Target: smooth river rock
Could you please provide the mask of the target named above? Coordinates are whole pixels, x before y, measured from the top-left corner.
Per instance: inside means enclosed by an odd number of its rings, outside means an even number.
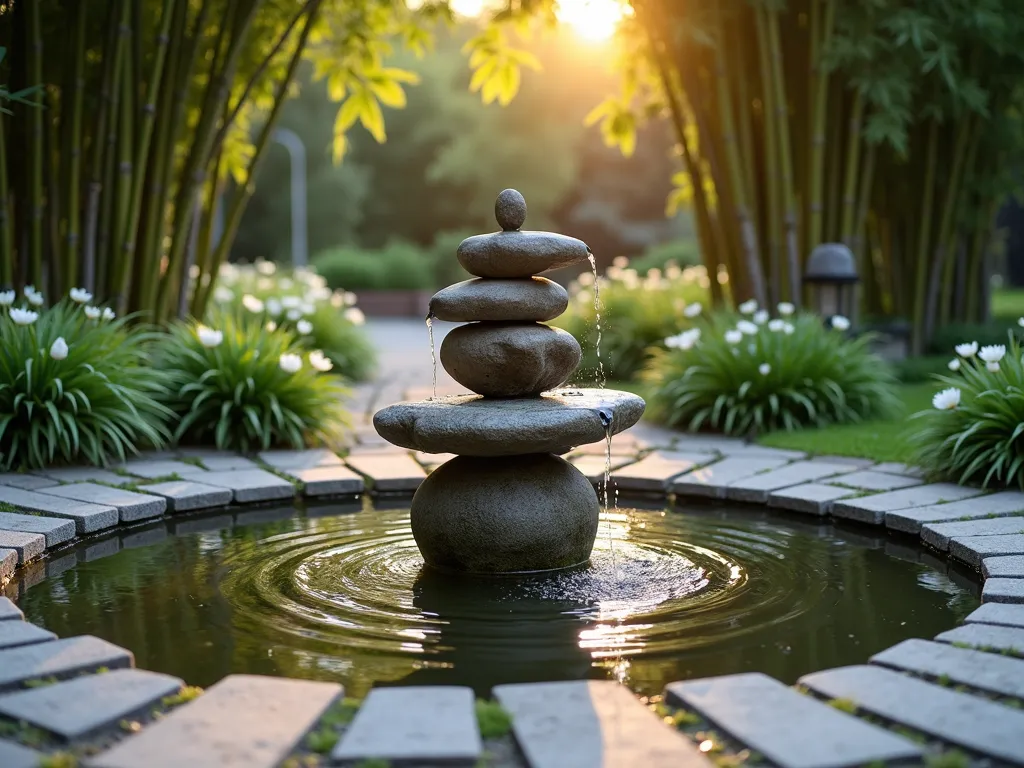
[[[567,236],[548,232],[528,231],[503,231],[496,233],[471,236],[462,242],[457,251],[457,257],[463,268],[473,275],[486,278],[525,278],[548,271],[587,262],[591,250],[583,241]]]
[[[463,456],[493,457],[545,452],[558,453],[568,446],[577,446],[604,441],[607,423],[613,435],[624,431],[638,422],[645,409],[645,400],[633,394],[614,390],[584,389],[567,389],[546,393],[538,398],[494,400],[472,395],[449,396],[425,401],[397,403],[379,410],[373,417],[374,428],[382,438],[400,447],[432,453],[451,453]]]
[[[553,319],[565,311],[568,304],[568,293],[563,287],[553,281],[540,277],[533,277],[524,279],[492,280],[477,278],[461,282],[443,289],[433,296],[429,305],[430,313],[439,320],[455,322],[489,321],[494,322],[512,321],[527,322],[533,321],[541,322]]]
[[[440,360],[444,368],[456,381],[477,394],[497,398],[509,398],[534,396],[557,387],[566,382],[578,366],[582,357],[581,347],[574,337],[566,331],[539,324],[493,323],[472,323],[454,329],[445,337],[440,349]]]
[[[527,207],[525,199],[521,193],[514,189],[504,189],[497,197],[495,204],[495,218],[504,231],[513,231],[521,229],[527,217]]]
[[[420,486],[411,503],[411,525],[414,538],[427,564],[442,571],[474,573],[501,573],[551,570],[585,563],[589,559],[598,528],[600,505],[590,481],[567,461],[547,453],[500,458],[457,457],[437,468]]]

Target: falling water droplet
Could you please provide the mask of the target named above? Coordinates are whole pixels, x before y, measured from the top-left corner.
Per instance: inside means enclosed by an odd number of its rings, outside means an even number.
[[[612,570],[617,580],[621,581],[622,575],[619,570],[617,562],[614,544],[614,538],[609,503],[612,434],[613,428],[613,414],[607,410],[599,409],[598,414],[604,427],[606,448],[605,465],[602,487],[602,502],[607,520],[607,533],[609,548],[612,560]]]
[[[596,343],[597,369],[597,376],[596,383],[598,388],[602,389],[605,387],[606,381],[601,353],[601,346],[602,334],[600,308],[600,295],[599,278],[597,269],[596,258],[593,253],[588,250],[588,259],[591,265],[594,278],[594,297],[595,321],[597,334]]]
[[[437,396],[437,360],[434,341],[432,322],[434,317],[432,313],[428,313],[425,320],[428,331],[430,346],[430,350],[432,361],[432,395],[431,400],[436,400]]]

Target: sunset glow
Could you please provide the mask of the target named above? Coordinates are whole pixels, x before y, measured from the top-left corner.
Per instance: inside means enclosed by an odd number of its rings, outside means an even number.
[[[559,0],[556,16],[564,24],[570,27],[582,38],[593,41],[603,41],[611,37],[625,14],[627,6],[619,0]],[[467,17],[475,17],[492,8],[494,4],[491,0],[451,0],[450,6],[457,14]]]

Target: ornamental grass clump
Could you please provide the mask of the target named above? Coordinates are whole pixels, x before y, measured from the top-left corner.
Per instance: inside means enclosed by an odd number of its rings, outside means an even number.
[[[775,318],[752,301],[739,305],[740,315],[720,312],[706,321],[697,320],[691,329],[667,338],[645,372],[645,378],[653,384],[652,411],[671,425],[693,431],[708,430],[743,436],[777,430],[792,430],[880,418],[893,414],[899,405],[892,391],[895,380],[887,365],[869,351],[870,337],[847,338],[848,319],[835,316],[827,328],[815,314],[796,314],[792,304],[779,304]]]
[[[302,347],[294,333],[286,329],[267,330],[261,320],[243,312],[214,312],[208,317],[209,326],[193,322],[175,324],[159,347],[157,365],[168,374],[169,388],[167,403],[176,416],[173,438],[176,443],[207,445],[245,452],[268,449],[277,446],[336,445],[349,422],[342,398],[347,392],[340,377],[332,374],[333,363],[323,352]]]
[[[125,459],[145,447],[158,447],[168,439],[165,422],[171,413],[160,404],[165,378],[159,369],[154,369],[148,354],[155,335],[143,329],[128,327],[124,318],[116,318],[112,310],[88,305],[92,297],[85,289],[72,289],[69,297],[46,309],[43,295],[30,286],[24,289],[21,299],[14,290],[0,291],[0,470],[39,468],[57,463],[87,462],[98,466]]]
[[[1024,490],[1024,362],[1021,345],[1013,333],[1008,333],[1008,343],[981,346],[973,341],[955,345],[956,356],[948,362],[949,374],[935,377],[946,387],[933,397],[933,409],[915,414],[914,443],[917,447],[916,461],[931,475],[963,484],[977,484],[987,488],[1016,486]]]

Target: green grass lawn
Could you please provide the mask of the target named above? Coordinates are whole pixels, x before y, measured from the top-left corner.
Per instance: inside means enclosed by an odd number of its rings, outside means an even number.
[[[1024,290],[1012,288],[995,289],[992,294],[991,305],[991,315],[996,318],[1015,318],[1024,316]]]

